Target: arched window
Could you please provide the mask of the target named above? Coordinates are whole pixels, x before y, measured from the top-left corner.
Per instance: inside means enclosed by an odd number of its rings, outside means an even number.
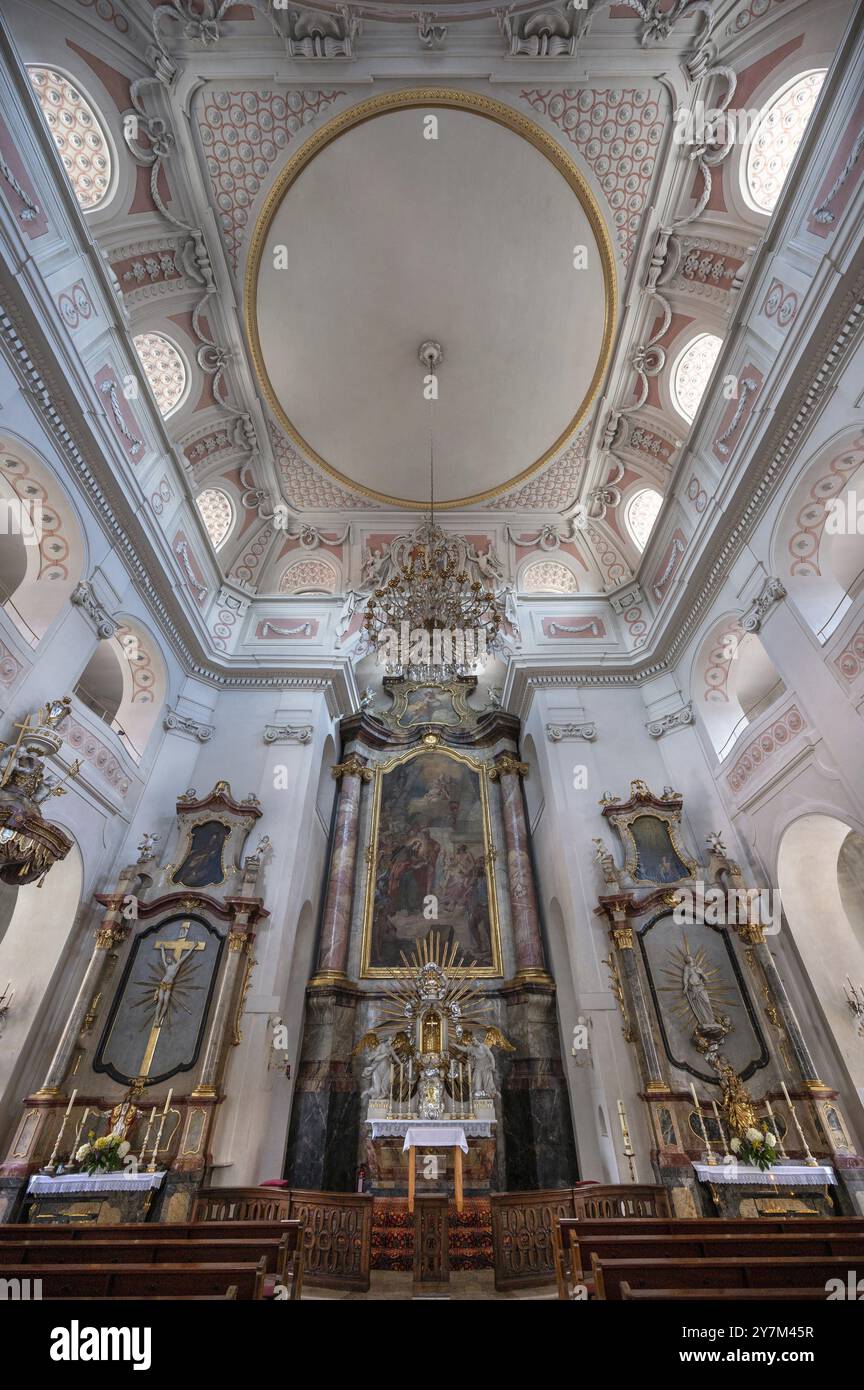
[[[692,423],[709,381],[722,345],[722,338],[710,333],[702,333],[691,340],[679,356],[673,372],[672,389],[673,401],[677,410],[688,422]]]
[[[320,558],[310,558],[291,563],[282,575],[279,586],[279,592],[285,594],[331,594],[336,592],[338,581],[337,570],[328,562]]]
[[[748,202],[757,211],[768,214],[773,212],[811,115],[826,75],[823,69],[800,76],[777,93],[763,110],[748,149],[744,187]]]
[[[153,393],[162,416],[166,417],[178,408],[185,397],[188,384],[188,374],[185,362],[179,350],[170,340],[160,333],[150,332],[136,335],[133,341],[143,369]]]
[[[167,694],[167,675],[161,655],[148,633],[125,622],[118,627],[111,638],[99,642],[74,688],[74,695],[117,734],[134,761],[139,763]]]
[[[233,525],[234,511],[231,500],[226,492],[217,488],[208,488],[198,495],[196,502],[209,534],[214,549],[218,550],[227,538]]]
[[[662,505],[663,497],[655,488],[645,488],[635,493],[627,506],[625,514],[625,523],[628,531],[635,544],[640,551],[644,550]]]
[[[578,591],[578,582],[573,572],[564,564],[558,561],[546,560],[537,560],[526,565],[521,576],[520,589],[526,593],[573,593]]]
[[[93,210],[105,202],[110,188],[112,172],[111,149],[102,124],[91,104],[74,83],[54,68],[28,65],[28,74],[44,116],[58,149],[78,203],[85,210]]]

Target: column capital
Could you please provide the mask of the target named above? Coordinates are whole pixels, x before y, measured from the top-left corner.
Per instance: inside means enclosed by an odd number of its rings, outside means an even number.
[[[129,935],[131,928],[127,925],[122,925],[115,923],[106,923],[97,928],[95,935],[95,945],[97,949],[108,950],[125,942]]]
[[[373,772],[355,752],[342,762],[334,765],[331,769],[331,774],[336,780],[341,779],[343,775],[360,777],[364,781],[368,782],[372,780]]]
[[[521,761],[513,754],[506,752],[497,757],[489,771],[490,780],[496,780],[501,777],[508,775],[526,776],[529,772],[529,765]]]

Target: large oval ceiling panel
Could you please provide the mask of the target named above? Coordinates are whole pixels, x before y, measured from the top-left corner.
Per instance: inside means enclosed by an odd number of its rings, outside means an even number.
[[[511,108],[467,92],[397,92],[365,102],[324,125],[283,169],[254,230],[246,283],[246,320],[256,371],[270,405],[288,435],[328,472],[379,500],[420,505],[428,496],[430,420],[418,350],[424,340],[438,340],[444,352],[434,413],[436,499],[450,507],[491,497],[527,477],[564,445],[588,411],[608,361],[615,314],[615,273],[608,232],[583,177],[557,143]]]

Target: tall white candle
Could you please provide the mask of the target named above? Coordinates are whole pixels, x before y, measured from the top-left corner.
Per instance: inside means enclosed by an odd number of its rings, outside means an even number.
[[[73,1089],[72,1094],[65,1112],[65,1117],[68,1118],[74,1105],[77,1094],[77,1089]]]

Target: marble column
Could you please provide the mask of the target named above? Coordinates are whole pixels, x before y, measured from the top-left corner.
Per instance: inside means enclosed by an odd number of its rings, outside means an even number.
[[[342,781],[331,846],[326,893],[322,915],[317,967],[312,983],[319,986],[346,982],[359,823],[359,817],[362,781],[371,781],[373,774],[363,760],[352,753],[347,759],[332,769],[332,775]]]
[[[761,968],[769,991],[774,1000],[802,1078],[810,1090],[818,1092],[828,1092],[829,1088],[817,1075],[816,1066],[805,1040],[792,1005],[773,957],[764,938],[761,923],[750,922],[739,928],[739,934],[753,952]]]
[[[669,1087],[664,1074],[654,1035],[651,1018],[634,952],[633,929],[626,918],[626,913],[620,908],[610,905],[609,911],[612,918],[610,933],[614,946],[620,974],[635,1022],[645,1087],[647,1092],[667,1092]]]
[[[116,904],[109,908],[103,923],[96,932],[94,948],[74,1003],[67,1020],[45,1078],[35,1098],[40,1100],[59,1097],[65,1076],[92,1000],[97,990],[109,953],[127,938],[130,928],[121,921],[122,894],[117,896]]]
[[[511,923],[516,960],[516,981],[535,981],[551,983],[546,967],[537,904],[537,898],[520,777],[527,773],[528,766],[506,752],[497,758],[489,773],[491,780],[498,780],[501,788],[501,808],[506,846]]]
[[[238,982],[244,973],[254,937],[244,924],[235,930],[233,925],[227,937],[228,955],[205,1043],[203,1064],[198,1082],[191,1094],[195,1097],[216,1097],[221,1062],[238,987]]]

